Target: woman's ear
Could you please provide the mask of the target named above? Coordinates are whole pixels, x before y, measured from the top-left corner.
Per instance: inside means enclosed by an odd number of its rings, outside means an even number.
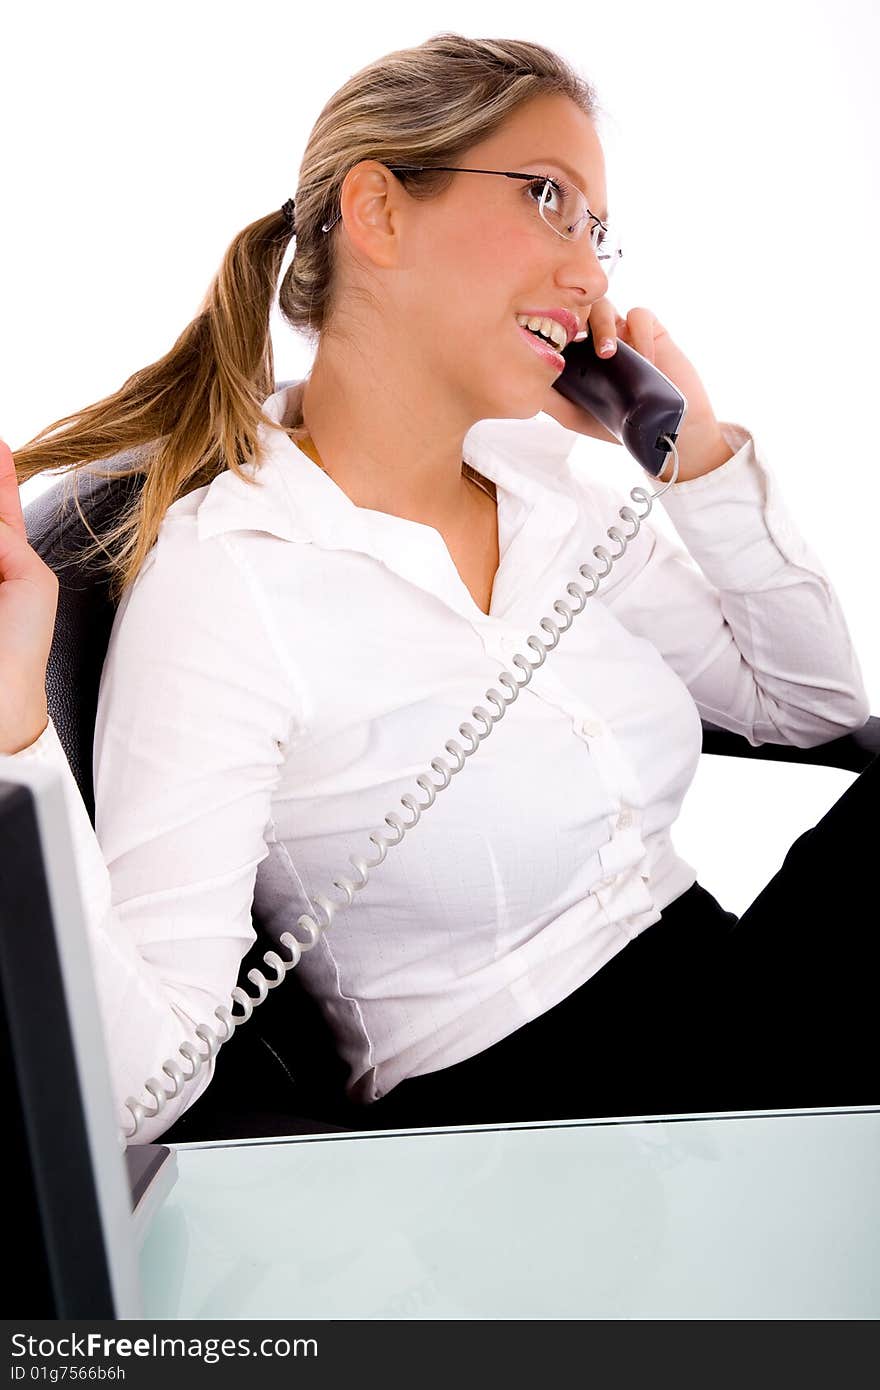
[[[348,171],[341,190],[340,203],[344,225],[353,246],[373,264],[387,266],[395,264],[399,255],[403,188],[386,167],[376,160],[362,160]]]

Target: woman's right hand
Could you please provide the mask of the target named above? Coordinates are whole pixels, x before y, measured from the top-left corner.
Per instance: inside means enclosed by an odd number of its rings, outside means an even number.
[[[29,747],[45,730],[49,721],[46,691],[46,672],[54,631],[59,587],[57,577],[32,548],[27,539],[12,451],[0,440],[0,754],[10,755]]]

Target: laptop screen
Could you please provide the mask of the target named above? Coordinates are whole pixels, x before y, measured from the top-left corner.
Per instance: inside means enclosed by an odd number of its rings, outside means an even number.
[[[2,1014],[3,1082],[13,1124],[6,1127],[4,1163],[8,1193],[14,1202],[18,1239],[9,1252],[6,1316],[131,1319],[141,1317],[137,1252],[126,1158],[114,1113],[109,1072],[61,778],[57,770],[0,756],[0,1010]]]

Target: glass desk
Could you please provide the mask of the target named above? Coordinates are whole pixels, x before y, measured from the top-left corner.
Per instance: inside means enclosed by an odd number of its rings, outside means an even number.
[[[877,1319],[880,1311],[880,1106],[832,1110],[754,1112],[329,1134],[177,1145],[178,1181],[152,1223],[141,1252],[144,1317],[158,1319],[697,1319]]]

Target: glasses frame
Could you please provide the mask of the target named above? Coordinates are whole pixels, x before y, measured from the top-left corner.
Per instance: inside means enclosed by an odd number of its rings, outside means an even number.
[[[532,182],[543,181],[547,184],[554,184],[555,180],[551,176],[544,174],[464,168],[453,166],[428,166],[403,164],[385,166],[392,173],[405,171],[418,172],[433,170],[453,172],[470,172],[504,177]],[[576,189],[583,199],[590,219],[604,231],[608,232],[608,225],[589,208],[582,190]],[[542,211],[544,200],[544,196],[538,206],[542,221],[556,234],[566,240],[577,240],[581,238],[568,238],[543,217]],[[329,232],[342,217],[341,210],[329,221],[324,223],[321,229],[323,233]],[[624,253],[618,247],[612,266],[604,273],[609,274]],[[597,259],[601,260],[604,258],[597,254]],[[612,259],[606,255],[605,260]]]

